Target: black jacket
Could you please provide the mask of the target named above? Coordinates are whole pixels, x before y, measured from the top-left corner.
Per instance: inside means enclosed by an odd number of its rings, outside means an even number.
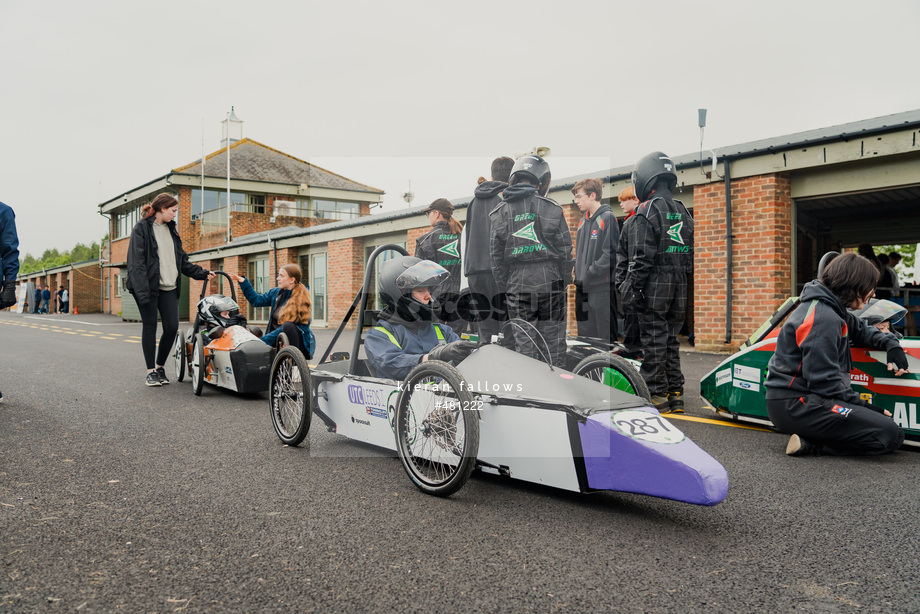
[[[466,277],[475,274],[492,273],[489,246],[491,232],[491,227],[489,213],[501,202],[500,193],[509,185],[505,182],[493,181],[487,181],[478,185],[474,192],[474,197],[468,206],[465,227],[465,241],[463,253],[463,270]]]
[[[562,207],[552,200],[539,196],[532,186],[514,185],[503,191],[503,201],[490,213],[491,233],[490,246],[492,269],[499,291],[522,292],[546,290],[560,279],[565,287],[570,284],[573,265],[571,235]]]
[[[435,289],[430,289],[438,299],[448,293],[459,294],[461,275],[461,258],[459,249],[460,241],[460,235],[451,232],[448,222],[442,220],[437,222],[432,230],[417,239],[415,255],[418,258],[432,261],[448,270],[451,276]]]
[[[817,280],[807,283],[800,296],[801,303],[785,322],[777,338],[776,349],[768,364],[768,372],[764,383],[766,399],[789,399],[809,394],[864,405],[859,396],[850,386],[850,373],[852,366],[851,346],[888,350],[898,346],[899,342],[895,336],[881,331],[849,312],[836,296]]]
[[[159,261],[158,248],[153,228],[153,215],[140,220],[133,229],[130,240],[127,257],[127,268],[128,272],[127,285],[128,290],[134,297],[138,304],[145,304],[157,297],[159,293]],[[197,280],[206,280],[209,272],[201,267],[189,262],[188,256],[182,248],[181,240],[176,229],[175,221],[167,223],[174,243],[176,264],[181,274],[176,281],[177,291],[181,294],[180,278],[182,273]]]
[[[593,216],[586,215],[581,219],[576,234],[575,253],[575,283],[586,291],[609,288],[614,278],[612,273],[616,262],[616,252],[619,239],[619,228],[617,220],[610,207],[606,204],[600,206]]]
[[[637,207],[626,236],[628,253],[626,278],[618,290],[628,304],[643,304],[645,296],[662,298],[668,294],[667,288],[676,287],[673,283],[674,276],[684,278],[692,271],[693,259],[694,222],[692,216],[681,202],[672,198],[670,192],[665,191],[661,193],[654,193],[651,199],[642,203]]]
[[[625,281],[628,269],[629,258],[628,255],[628,247],[629,225],[635,214],[626,216],[623,223],[621,235],[618,242],[616,250],[615,276],[614,283],[618,289]]]

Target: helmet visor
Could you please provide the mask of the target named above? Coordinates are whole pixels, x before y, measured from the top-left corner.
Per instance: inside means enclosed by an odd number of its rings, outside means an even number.
[[[907,311],[904,307],[891,301],[882,299],[880,300],[873,299],[867,307],[854,313],[871,324],[875,324],[888,321],[893,325],[900,321],[906,315]]]
[[[422,260],[407,269],[396,278],[396,288],[402,293],[406,293],[416,288],[423,287],[431,288],[438,285],[450,276],[450,273],[444,268],[429,260]]]

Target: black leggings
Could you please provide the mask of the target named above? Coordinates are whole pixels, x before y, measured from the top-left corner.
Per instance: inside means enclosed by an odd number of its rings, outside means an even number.
[[[147,369],[152,369],[157,365],[165,365],[172,349],[179,326],[178,289],[170,291],[160,291],[157,298],[146,303],[138,305],[142,321],[142,329],[141,342]],[[158,323],[157,311],[162,321],[162,334],[156,354],[156,363],[154,361],[157,327]]]

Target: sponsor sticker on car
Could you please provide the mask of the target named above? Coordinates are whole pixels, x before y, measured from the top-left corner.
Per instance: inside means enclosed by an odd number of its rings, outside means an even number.
[[[646,411],[636,410],[620,410],[612,413],[611,420],[620,432],[629,437],[654,443],[670,444],[679,443],[685,439],[685,435],[672,424],[658,414]]]

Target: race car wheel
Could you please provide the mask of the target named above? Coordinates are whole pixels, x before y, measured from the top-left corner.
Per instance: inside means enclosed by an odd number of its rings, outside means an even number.
[[[627,360],[617,355],[606,353],[601,353],[586,357],[573,368],[574,373],[605,384],[614,388],[649,400],[651,396],[647,386],[637,369]]]
[[[176,378],[178,382],[182,382],[184,380],[186,364],[185,335],[180,332],[176,337],[176,339],[173,353]]]
[[[204,350],[204,338],[202,334],[195,335],[190,372],[190,375],[195,395],[200,396],[202,392],[205,377],[206,365]]]
[[[277,435],[282,442],[291,446],[298,446],[309,432],[312,416],[312,384],[307,362],[302,353],[295,347],[284,347],[276,355],[271,366],[269,392],[272,422]]]
[[[409,476],[419,489],[426,493],[438,496],[448,496],[456,492],[465,484],[476,464],[480,437],[479,410],[467,383],[455,368],[441,361],[430,361],[418,365],[409,373],[397,398],[395,419],[397,452]]]

